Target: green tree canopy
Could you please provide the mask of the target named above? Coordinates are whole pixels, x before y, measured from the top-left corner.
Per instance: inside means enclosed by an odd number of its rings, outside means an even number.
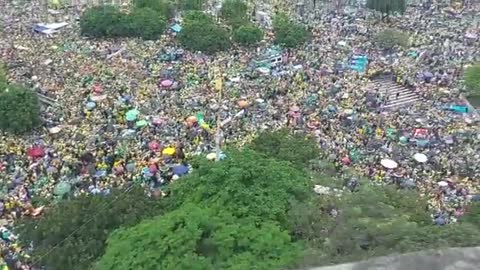
[[[182,10],[188,11],[191,10],[202,10],[204,3],[205,5],[205,0],[179,0],[178,3],[179,8]]]
[[[129,15],[127,19],[130,23],[129,23],[124,27],[128,29],[128,36],[133,36],[131,37],[139,36],[142,38],[147,40],[159,38],[165,30],[166,26],[166,22],[163,16],[162,18],[159,13],[149,8],[143,8],[139,9],[136,9]]]
[[[281,13],[281,14],[276,15],[273,21],[273,26],[275,34],[275,43],[285,47],[289,47],[292,48],[297,47],[301,45],[307,41],[309,35],[307,29],[303,25],[290,21],[286,14]]]
[[[258,220],[268,220],[279,221],[283,228],[290,225],[286,211],[290,208],[291,201],[301,201],[308,200],[312,193],[309,180],[303,172],[292,167],[288,163],[270,158],[250,150],[239,152],[228,152],[228,159],[221,162],[213,163],[201,160],[197,167],[191,175],[171,185],[171,199],[177,207],[183,203],[190,203],[223,209],[240,218],[251,216]]]
[[[166,21],[163,13],[148,7],[140,7],[136,8],[129,14],[119,11],[118,8],[110,6],[106,6],[102,7],[96,7],[88,9],[83,13],[80,21],[81,33],[87,36],[98,38],[127,37],[140,37],[144,39],[156,39],[165,31]]]
[[[121,226],[127,226],[134,225],[144,218],[154,216],[162,213],[161,202],[153,200],[147,197],[142,189],[136,188],[126,193],[118,190],[107,196],[97,196],[85,195],[61,202],[45,212],[39,219],[22,219],[16,228],[24,245],[29,246],[31,242],[34,248],[33,259],[49,269],[62,269],[81,270],[88,269],[104,252],[108,234]]]
[[[160,14],[163,18],[170,19],[174,14],[174,7],[170,1],[166,0],[133,0],[133,4],[135,8],[149,8],[154,10],[160,13]]]
[[[403,14],[405,12],[406,8],[406,1],[404,0],[367,0],[367,7],[374,10],[382,13],[382,17],[385,13],[387,16],[396,12]]]
[[[179,36],[180,42],[186,49],[194,51],[199,51],[210,54],[228,49],[230,46],[230,41],[228,31],[217,24],[214,21],[210,16],[205,15],[200,15],[201,12],[192,12],[187,15],[187,19],[184,22],[183,29]]]
[[[5,79],[1,79],[4,81],[0,81],[0,130],[17,134],[30,131],[41,124],[40,116],[40,108],[38,99],[35,92],[22,86],[8,83]]]
[[[101,6],[87,9],[82,15],[80,19],[80,27],[82,35],[83,35],[95,38],[108,37],[112,37],[122,35],[125,19],[125,14],[119,11],[116,7],[110,6]]]
[[[274,223],[269,222],[261,223],[256,223],[249,219],[239,219],[226,212],[217,212],[210,208],[205,208],[188,204],[179,209],[162,216],[145,221],[134,227],[117,231],[109,238],[106,252],[97,265],[95,269],[108,270],[149,269],[159,269],[168,270],[187,269],[208,270],[215,269],[234,270],[253,269],[264,270],[277,269],[290,264],[297,259],[301,251],[301,246],[292,242],[288,232],[282,230]]]
[[[250,46],[254,45],[263,39],[263,35],[264,35],[263,31],[259,28],[251,24],[247,24],[247,25],[240,26],[239,28],[235,30],[233,36],[233,40],[238,43],[245,46]]]
[[[265,132],[256,137],[251,144],[252,149],[269,157],[290,162],[298,168],[307,168],[310,160],[317,159],[320,155],[320,150],[317,144],[313,138],[303,136],[303,135],[290,133],[286,128],[275,132]]]
[[[476,65],[471,66],[466,69],[464,77],[465,83],[466,86],[472,96],[480,96],[480,64],[476,64]]]
[[[377,44],[377,45],[383,49],[391,49],[397,46],[403,47],[407,47],[409,42],[409,36],[406,34],[397,30],[392,29],[388,29],[386,30],[381,31],[376,35],[375,40]]]
[[[248,22],[248,16],[247,12],[248,8],[247,4],[241,0],[227,0],[223,2],[220,14],[223,19],[234,28],[236,28],[245,23]]]

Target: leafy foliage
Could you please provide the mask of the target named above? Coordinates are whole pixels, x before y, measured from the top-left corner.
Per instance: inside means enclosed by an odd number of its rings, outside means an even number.
[[[40,113],[40,108],[38,99],[35,92],[20,85],[8,84],[5,74],[3,74],[0,82],[0,130],[17,134],[27,132],[38,126],[41,122],[39,115]]]
[[[303,25],[296,23],[290,21],[286,15],[281,13],[281,14],[276,15],[273,21],[273,26],[275,33],[275,43],[283,46],[292,48],[297,47],[306,42],[309,35],[307,29]]]
[[[162,269],[166,270],[187,269],[209,270],[214,269],[236,270],[247,269],[278,269],[296,260],[301,250],[301,246],[292,243],[288,232],[282,230],[274,223],[269,222],[257,224],[248,219],[238,219],[225,212],[218,213],[210,208],[203,208],[190,204],[164,215],[144,222],[130,229],[123,229],[116,232],[109,238],[106,252],[95,269],[109,270],[138,269]]]
[[[202,10],[204,3],[205,5],[205,0],[180,0],[178,1],[179,7],[180,9],[188,11],[191,10]]]
[[[154,39],[159,37],[165,29],[166,23],[162,13],[151,8],[144,7],[135,9],[129,14],[120,12],[117,8],[110,6],[106,6],[104,7],[97,7],[91,8],[83,13],[80,22],[81,31],[83,35],[97,38],[106,37],[104,38],[121,37],[140,37],[144,39]]]
[[[221,17],[230,25],[235,29],[248,22],[248,18],[247,14],[248,6],[244,1],[240,0],[227,0],[223,2],[221,11],[220,12]]]
[[[206,163],[207,161],[200,161],[198,168],[188,177],[172,185],[171,190],[173,203],[179,206],[183,203],[192,203],[225,210],[240,218],[247,217],[252,217],[258,220],[271,220],[280,222],[283,228],[290,226],[286,211],[290,208],[292,201],[303,201],[309,199],[311,192],[309,185],[309,180],[304,173],[290,166],[285,162],[275,160],[250,150],[228,153],[228,160],[216,163]]]
[[[319,157],[320,153],[320,149],[314,139],[298,134],[292,134],[287,130],[280,130],[278,131],[261,133],[251,144],[252,149],[275,159],[287,161],[293,164],[298,168],[306,168],[311,160]]]
[[[464,78],[465,80],[465,84],[467,88],[473,96],[480,96],[480,64],[476,64],[467,68],[465,72]]]
[[[263,33],[261,29],[253,25],[249,24],[243,26],[241,26],[236,30],[234,32],[233,36],[233,40],[241,45],[250,46],[254,45],[263,39]]]
[[[95,7],[87,9],[82,15],[80,19],[80,23],[81,33],[84,35],[96,38],[105,37],[112,37],[120,35],[122,29],[124,25],[125,15],[116,8],[112,6],[104,6],[102,7]]]
[[[181,44],[187,49],[194,51],[200,51],[206,53],[212,54],[216,52],[225,50],[230,47],[230,42],[227,30],[216,24],[212,18],[204,14],[202,15],[198,12],[192,12],[187,15],[184,21],[183,29],[179,36]]]
[[[109,233],[121,226],[129,226],[134,225],[144,218],[151,217],[162,213],[162,208],[160,203],[147,197],[142,189],[134,189],[129,192],[113,191],[109,196],[90,196],[84,195],[70,200],[62,201],[57,205],[50,209],[39,219],[23,219],[18,226],[18,232],[21,240],[27,247],[31,242],[35,248],[33,259],[39,259],[39,263],[50,269],[63,269],[82,270],[87,269],[100,256],[104,253],[106,240]],[[51,249],[58,244],[57,248]]]
[[[130,22],[126,27],[128,30],[127,36],[139,36],[144,39],[155,39],[161,36],[165,29],[166,23],[162,17],[158,13],[153,10],[149,8],[135,9],[127,18]]]
[[[406,8],[406,1],[404,0],[367,0],[367,8],[372,9],[387,15],[387,16],[396,12],[403,14],[405,12]]]
[[[386,49],[390,49],[396,46],[404,47],[408,46],[408,43],[409,39],[408,35],[402,32],[392,29],[388,29],[378,33],[376,37],[376,42],[381,48]]]
[[[149,8],[159,13],[161,17],[168,19],[170,19],[174,14],[174,8],[172,4],[167,0],[134,0],[133,3],[134,7],[138,9]]]

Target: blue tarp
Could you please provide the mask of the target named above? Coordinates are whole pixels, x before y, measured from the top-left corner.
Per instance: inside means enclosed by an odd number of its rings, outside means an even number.
[[[181,32],[182,28],[179,24],[173,24],[175,25],[171,26],[171,30],[177,33]]]
[[[444,107],[444,109],[452,111],[459,113],[468,113],[468,107],[466,106],[455,105],[451,105],[447,107]]]

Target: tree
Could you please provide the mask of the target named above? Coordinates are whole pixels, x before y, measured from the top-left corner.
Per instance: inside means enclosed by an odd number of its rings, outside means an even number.
[[[279,222],[283,229],[290,226],[290,222],[287,217],[287,211],[290,207],[292,201],[300,201],[308,200],[312,194],[309,181],[305,173],[292,167],[286,162],[276,160],[250,150],[245,150],[240,152],[233,151],[228,153],[228,159],[217,163],[213,163],[203,160],[198,161],[192,174],[182,180],[170,185],[172,204],[177,208],[184,203],[190,203],[223,209],[240,218],[247,217],[252,217],[260,221],[270,220]]]
[[[190,11],[186,12],[183,18],[184,22],[184,24],[192,24],[197,23],[212,24],[215,22],[214,21],[213,17],[208,15],[201,11],[195,11],[197,10],[193,11]]]
[[[297,259],[301,251],[301,245],[292,243],[288,232],[284,231],[273,222],[255,223],[249,219],[238,219],[226,212],[217,212],[210,208],[196,206],[192,204],[188,204],[179,209],[153,219],[145,221],[136,226],[129,229],[122,229],[113,233],[109,238],[108,245],[105,255],[101,258],[95,269],[109,270],[143,269],[161,269],[166,270],[187,269],[208,270],[213,269],[236,270],[250,269],[269,270],[278,269],[290,264]]]
[[[405,47],[407,47],[409,39],[408,35],[402,32],[392,29],[388,29],[382,31],[377,34],[375,40],[378,46],[382,48],[383,49],[392,49],[396,46]]]
[[[292,48],[297,47],[306,42],[308,38],[308,32],[306,28],[302,25],[297,23],[291,22],[285,14],[282,13],[277,15],[274,19],[273,23],[273,27],[275,32],[275,43],[285,47],[289,47]]]
[[[377,11],[382,13],[382,18],[384,18],[384,15],[388,16],[396,12],[403,14],[405,12],[406,8],[406,1],[404,0],[367,0],[367,8]]]
[[[104,6],[102,7],[95,7],[87,9],[82,15],[80,19],[80,27],[82,35],[83,35],[95,38],[120,36],[123,35],[124,28],[125,22],[125,15],[121,12],[115,7],[111,6]]]
[[[273,132],[266,132],[259,134],[259,136],[255,138],[251,144],[252,149],[269,157],[290,162],[292,164],[301,169],[308,167],[310,161],[319,157],[320,151],[318,145],[313,138],[304,136],[299,134],[291,134],[288,130],[284,129]]]
[[[466,69],[464,77],[465,83],[466,86],[472,96],[480,96],[480,64],[476,64],[476,65],[471,66]]]
[[[63,201],[49,209],[38,219],[23,219],[17,227],[21,240],[25,246],[33,245],[33,259],[49,269],[66,269],[79,270],[88,269],[95,260],[104,253],[106,240],[109,233],[122,226],[131,226],[136,224],[142,219],[161,214],[163,210],[161,202],[153,200],[147,197],[142,188],[135,188],[128,192],[117,190],[106,196],[83,195],[70,200]]]
[[[234,28],[236,28],[245,23],[248,22],[248,17],[247,13],[248,7],[244,1],[240,0],[227,0],[223,2],[220,14],[223,19]]]
[[[238,43],[245,46],[250,46],[254,45],[263,39],[263,33],[261,29],[253,25],[249,24],[246,25],[242,26],[241,26],[236,30],[234,32],[233,36],[233,40]]]
[[[174,6],[169,1],[165,0],[134,0],[133,3],[134,7],[139,9],[144,8],[149,8],[160,13],[161,17],[168,19],[170,19],[174,14]]]
[[[140,37],[144,39],[154,39],[159,37],[164,32],[166,25],[165,18],[161,12],[148,7],[136,8],[129,14],[123,13],[115,7],[106,6],[104,7],[97,7],[91,8],[84,12],[81,19],[80,24],[82,34],[88,36],[97,38],[126,37]]]
[[[204,3],[205,5],[205,0],[179,0],[178,3],[180,9],[183,10],[187,11],[194,10],[202,10]]]
[[[216,24],[212,21],[214,20],[207,16],[201,16],[197,13],[190,13],[189,17],[199,17],[199,19],[188,18],[184,23],[182,31],[179,36],[181,44],[187,49],[194,51],[199,51],[210,54],[228,49],[230,46],[230,39],[227,30]]]
[[[130,24],[128,24],[124,27],[129,27],[128,35],[133,37],[138,36],[144,39],[154,39],[159,38],[165,30],[166,26],[165,18],[161,17],[159,13],[149,8],[142,8],[140,9],[136,9],[128,16],[130,20]]]
[[[0,82],[0,108],[0,130],[10,132],[15,134],[24,133],[30,131],[41,124],[40,116],[40,108],[38,98],[34,91],[31,90],[19,85],[9,84],[6,82]]]

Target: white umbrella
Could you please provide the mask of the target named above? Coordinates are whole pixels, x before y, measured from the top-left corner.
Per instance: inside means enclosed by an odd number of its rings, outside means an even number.
[[[441,181],[437,183],[439,186],[443,187],[448,186],[448,183],[445,181]]]
[[[417,162],[421,163],[425,163],[428,159],[426,155],[421,153],[416,153],[413,157]]]
[[[49,131],[51,134],[55,134],[59,133],[62,129],[61,127],[57,126],[55,127],[53,127],[49,129]]]
[[[348,115],[354,114],[352,113],[355,112],[351,109],[348,109],[344,110],[344,113]]]
[[[389,159],[382,159],[380,163],[382,163],[380,164],[386,168],[391,169],[397,168],[398,167],[398,163],[393,160]]]
[[[95,102],[100,101],[101,101],[107,98],[107,95],[92,95],[90,98],[91,100]]]

